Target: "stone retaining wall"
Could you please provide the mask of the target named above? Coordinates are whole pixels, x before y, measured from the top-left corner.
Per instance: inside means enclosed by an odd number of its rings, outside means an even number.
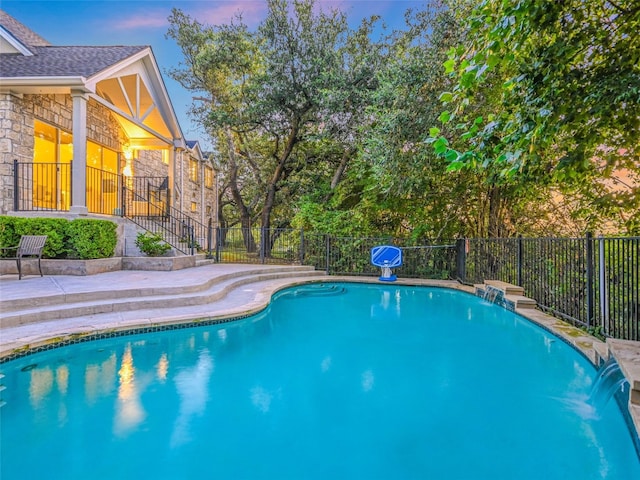
[[[122,270],[169,271],[195,267],[196,263],[196,256],[179,256],[177,257],[114,257],[102,259],[82,260],[58,259],[45,259],[41,260],[42,271],[45,276],[66,275],[72,275],[83,276]],[[18,275],[16,260],[0,259],[0,275]],[[22,264],[23,277],[27,275],[39,275],[37,259],[23,259]]]

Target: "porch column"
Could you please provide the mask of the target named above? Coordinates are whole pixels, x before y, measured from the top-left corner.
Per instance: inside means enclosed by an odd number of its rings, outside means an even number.
[[[206,190],[205,183],[205,162],[199,162],[200,170],[199,174],[200,184],[200,222],[206,225],[205,215],[206,211],[205,204],[205,188]]]
[[[73,143],[72,184],[72,200],[70,208],[70,213],[81,215],[87,215],[88,211],[86,197],[86,169],[87,165],[86,154],[87,132],[87,108],[88,96],[84,92],[76,91],[72,91],[71,95],[73,103],[72,123]]]
[[[173,208],[177,208],[176,204],[178,200],[177,195],[178,193],[176,187],[176,151],[175,147],[171,146],[168,150],[169,161],[168,176],[168,184],[170,191],[171,200],[170,203]]]

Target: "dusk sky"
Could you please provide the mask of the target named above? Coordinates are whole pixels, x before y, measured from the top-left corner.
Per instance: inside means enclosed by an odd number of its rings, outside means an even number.
[[[103,1],[85,0],[63,1],[0,0],[0,8],[54,45],[151,45],[185,137],[190,140],[200,140],[203,147],[208,148],[208,143],[187,114],[191,101],[191,95],[169,77],[165,71],[181,62],[181,54],[173,40],[164,38],[169,26],[167,20],[172,8],[176,7],[205,24],[216,25],[228,23],[236,13],[241,12],[244,20],[250,27],[256,27],[264,17],[267,9],[266,0],[201,0],[197,1],[175,0],[170,1],[142,0],[111,0]],[[381,16],[390,29],[403,28],[405,11],[410,8],[423,9],[426,0],[318,0],[322,8],[339,8],[347,14],[351,26],[359,25],[361,19],[376,14]]]

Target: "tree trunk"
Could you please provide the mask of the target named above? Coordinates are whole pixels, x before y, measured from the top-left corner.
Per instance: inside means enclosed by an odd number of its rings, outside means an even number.
[[[247,253],[252,253],[256,252],[257,248],[253,234],[251,230],[251,218],[250,213],[241,195],[238,185],[237,178],[238,168],[235,156],[235,147],[231,131],[227,127],[226,136],[230,166],[229,173],[229,185],[232,196],[240,214],[241,228],[244,243]]]
[[[300,121],[296,116],[293,120],[290,133],[284,150],[281,156],[277,158],[277,152],[273,153],[278,162],[271,178],[266,186],[266,195],[261,216],[261,226],[266,239],[263,241],[264,247],[264,257],[269,259],[271,251],[271,243],[267,240],[271,226],[271,213],[275,204],[275,198],[279,188],[279,183],[285,172],[285,167],[290,157],[294,147],[298,141],[298,136]]]

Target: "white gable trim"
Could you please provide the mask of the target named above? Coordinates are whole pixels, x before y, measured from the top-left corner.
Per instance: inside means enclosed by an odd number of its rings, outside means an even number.
[[[182,138],[183,134],[161,75],[150,47],[147,47],[139,52],[103,70],[97,74],[87,79],[87,86],[92,92],[96,92],[96,86],[100,81],[116,77],[132,74],[138,74],[146,85],[156,107],[160,113],[164,121],[174,138]]]
[[[16,39],[12,34],[7,31],[4,27],[0,26],[0,38],[18,52],[25,56],[33,56],[33,52],[25,45]],[[11,53],[2,51],[1,53]]]

